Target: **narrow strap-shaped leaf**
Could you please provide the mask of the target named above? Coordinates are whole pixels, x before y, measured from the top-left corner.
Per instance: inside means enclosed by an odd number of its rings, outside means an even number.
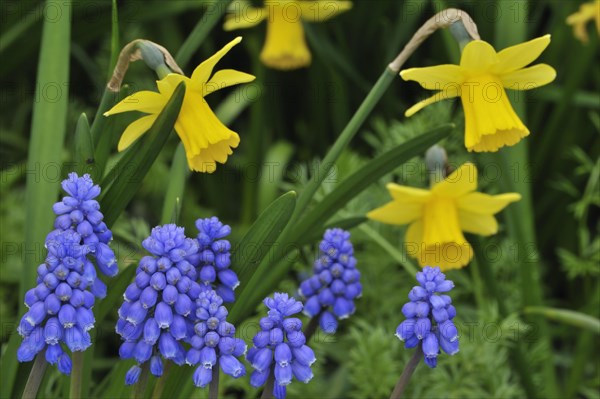
[[[235,304],[230,312],[230,322],[234,323],[238,322],[251,312],[262,299],[271,292],[284,277],[293,264],[293,251],[298,249],[302,238],[310,234],[312,230],[317,229],[339,209],[373,182],[402,164],[421,153],[427,148],[446,136],[454,126],[449,123],[402,144],[373,160],[360,170],[341,183],[339,187],[318,204],[306,215],[298,218],[298,224],[287,226],[285,230],[292,232],[274,243],[250,279],[245,290],[240,292]]]
[[[245,284],[251,277],[260,263],[269,251],[270,246],[274,243],[281,232],[289,221],[294,211],[296,200],[296,193],[291,191],[281,196],[268,206],[249,229],[237,246],[231,267],[238,274],[238,278],[242,283],[236,291],[237,297],[245,290],[254,288]]]
[[[447,136],[455,125],[445,124],[399,145],[369,162],[363,167],[339,184],[337,188],[328,195],[294,226],[290,238],[290,242],[296,242],[299,238],[309,234],[313,228],[319,226],[326,221],[350,200],[370,185],[405,162],[422,153],[431,146]]]
[[[179,114],[185,92],[185,85],[181,82],[174,92],[171,98],[153,125],[143,138],[133,145],[114,167],[102,183],[103,193],[100,203],[105,215],[104,221],[111,226],[133,197],[137,191],[147,173],[162,149],[171,132]]]
[[[600,336],[600,320],[597,318],[584,313],[566,309],[562,309],[539,306],[531,306],[523,309],[523,314],[529,314],[542,315],[548,319],[588,330]]]
[[[94,148],[90,132],[90,128],[86,114],[82,113],[79,118],[76,126],[74,144],[75,147],[74,152],[74,160],[76,164],[75,168],[79,175],[92,172],[95,166],[94,155]]]

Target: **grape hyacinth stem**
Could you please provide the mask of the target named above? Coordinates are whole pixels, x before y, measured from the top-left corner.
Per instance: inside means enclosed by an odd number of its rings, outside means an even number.
[[[46,370],[47,364],[48,364],[45,359],[45,349],[38,353],[35,360],[28,378],[25,388],[23,392],[22,399],[35,399]]]
[[[171,366],[171,362],[165,362],[163,373],[163,375],[159,378],[158,378],[153,391],[152,395],[152,399],[159,399],[163,396],[162,395],[165,385],[165,383],[168,378],[168,374],[170,370]]]
[[[209,390],[208,399],[218,399],[219,389],[219,370],[218,363],[213,366],[212,371],[212,379],[209,385]]]
[[[400,399],[412,375],[420,362],[423,355],[422,347],[419,345],[416,349],[415,353],[406,365],[389,399]]]
[[[274,373],[271,373],[266,382],[265,387],[261,396],[261,399],[272,399],[274,398],[273,394],[274,386]]]
[[[80,351],[78,352],[73,352],[72,357],[72,371],[71,376],[70,395],[70,399],[81,399],[83,369],[84,353]]]
[[[319,312],[318,314],[311,318],[308,324],[304,333],[306,340],[306,342],[309,342],[316,330],[319,325],[319,321],[322,312]]]
[[[142,399],[145,397],[145,393],[148,379],[149,369],[149,363],[147,362],[140,365],[141,369],[142,370],[138,381],[133,387],[131,395],[131,399]]]

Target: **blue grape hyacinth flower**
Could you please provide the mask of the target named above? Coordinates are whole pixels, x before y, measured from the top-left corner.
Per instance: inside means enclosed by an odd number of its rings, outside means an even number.
[[[235,300],[234,290],[239,284],[239,279],[235,272],[229,268],[231,263],[230,258],[231,243],[225,238],[232,232],[230,226],[222,224],[217,217],[196,220],[196,226],[199,232],[196,239],[199,245],[199,252],[187,259],[197,268],[198,276],[198,280],[204,290],[210,291],[214,289],[217,293],[225,302],[230,303]]]
[[[335,333],[338,326],[338,319],[345,319],[355,312],[354,299],[362,295],[362,286],[360,282],[360,273],[356,268],[357,261],[353,254],[353,247],[350,241],[350,233],[340,228],[326,230],[320,245],[320,256],[314,264],[313,275],[301,283],[299,293],[306,298],[304,313],[311,317],[319,316],[319,324],[321,329],[327,333]]]
[[[95,320],[92,308],[95,302],[95,297],[104,297],[106,293],[106,285],[98,278],[96,268],[90,259],[94,260],[100,271],[109,276],[114,276],[118,270],[114,253],[108,245],[112,237],[112,233],[102,221],[103,217],[98,202],[93,199],[100,194],[100,187],[94,184],[89,175],[79,176],[75,173],[70,173],[67,179],[62,182],[62,187],[69,194],[52,207],[57,217],[54,224],[55,230],[47,235],[45,242],[48,253],[44,263],[37,267],[37,286],[29,290],[25,295],[25,304],[29,309],[21,320],[17,330],[24,339],[16,355],[20,362],[30,361],[44,349],[46,361],[51,364],[56,364],[61,373],[70,375],[72,365],[70,357],[65,351],[65,346],[72,352],[86,350],[91,344],[90,331],[94,326]]]
[[[437,357],[440,352],[440,348],[449,355],[455,355],[459,350],[459,338],[458,331],[452,320],[456,315],[456,310],[450,297],[442,293],[449,292],[454,286],[453,281],[447,280],[438,267],[424,267],[422,271],[417,273],[416,278],[420,285],[413,287],[408,296],[410,301],[403,306],[402,312],[407,319],[398,326],[395,335],[404,342],[406,348],[412,348],[421,344],[425,363],[433,369],[437,364]]]
[[[179,365],[183,365],[185,358],[185,350],[181,342],[185,342],[193,336],[193,321],[195,313],[195,300],[201,292],[201,287],[196,281],[196,270],[186,259],[198,251],[197,241],[185,236],[184,229],[173,224],[153,228],[150,236],[143,241],[142,246],[153,256],[145,256],[140,260],[134,281],[128,286],[124,294],[124,301],[118,312],[119,318],[115,329],[124,341],[119,348],[119,354],[122,359],[135,359],[139,365],[132,366],[125,378],[127,385],[136,384],[140,374],[140,365],[150,360],[150,372],[159,378],[163,372],[163,359],[168,359]]]
[[[194,334],[190,341],[191,347],[186,356],[186,363],[192,366],[198,365],[193,375],[193,383],[199,387],[204,387],[212,381],[213,368],[218,365],[224,373],[236,378],[240,378],[246,374],[245,366],[237,359],[246,353],[246,345],[243,340],[234,337],[235,327],[226,321],[228,311],[223,305],[223,299],[215,292],[215,290],[201,292],[196,302],[196,315],[197,321],[194,327]]]
[[[273,298],[265,298],[264,303],[269,310],[267,316],[260,320],[261,329],[253,339],[254,346],[248,351],[246,358],[255,370],[251,375],[250,382],[252,386],[257,388],[265,384],[269,377],[274,374],[273,394],[278,399],[283,399],[286,395],[286,386],[291,383],[293,377],[307,384],[313,377],[311,366],[316,360],[313,350],[306,345],[306,339],[302,331],[302,323],[300,319],[291,316],[302,311],[303,306],[301,302],[291,298],[286,293],[275,293]]]
[[[104,274],[111,277],[116,275],[118,271],[115,254],[108,245],[112,239],[112,233],[103,221],[104,216],[100,211],[100,205],[95,199],[101,192],[100,187],[94,184],[90,176],[86,174],[80,177],[72,171],[62,183],[63,190],[69,194],[60,201],[54,204],[53,211],[57,216],[54,223],[55,230],[49,234],[49,238],[61,231],[70,230],[75,230],[82,238],[83,243],[89,246],[91,250],[91,255],[95,260],[100,271]]]

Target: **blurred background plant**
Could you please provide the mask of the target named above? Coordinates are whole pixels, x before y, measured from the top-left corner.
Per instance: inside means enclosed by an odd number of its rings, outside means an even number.
[[[211,95],[218,113],[242,137],[239,149],[213,174],[191,174],[185,186],[177,219],[191,232],[196,218],[216,215],[231,226],[234,250],[257,216],[284,191],[300,192],[384,68],[425,19],[448,6],[464,9],[473,17],[484,40],[497,44],[497,49],[549,33],[553,41],[540,60],[554,66],[559,74],[553,84],[512,98],[532,134],[524,141],[530,155],[505,165],[492,156],[473,156],[463,148],[461,107],[451,101],[435,104],[408,120],[402,116],[407,107],[426,95],[418,86],[397,78],[318,190],[312,202],[318,202],[372,158],[443,123],[454,122],[458,128],[442,143],[454,168],[469,159],[479,164],[481,190],[490,193],[502,192],[507,180],[530,188],[533,207],[525,217],[533,221],[537,242],[525,242],[502,226],[510,222],[500,215],[501,233],[481,242],[480,256],[475,264],[447,275],[456,283],[455,305],[460,309],[461,353],[441,359],[436,369],[418,368],[406,394],[418,397],[524,397],[527,391],[509,359],[517,341],[524,342],[532,384],[542,395],[599,398],[600,376],[598,332],[551,320],[546,331],[524,314],[519,258],[525,256],[535,260],[545,306],[574,310],[598,318],[600,306],[599,178],[600,174],[600,71],[597,67],[598,36],[591,25],[588,44],[579,43],[564,20],[580,6],[578,1],[439,1],[355,0],[353,9],[325,23],[305,26],[313,58],[311,67],[287,73],[266,68],[258,58],[265,34],[264,26],[237,32],[223,32],[222,18],[198,48],[185,48],[182,69],[187,73],[240,32],[245,40],[219,64],[257,75],[257,83]],[[9,357],[21,299],[18,295],[27,248],[23,248],[26,220],[25,195],[28,172],[58,184],[70,170],[76,122],[83,111],[92,119],[100,101],[114,57],[113,10],[109,1],[74,2],[72,8],[68,87],[49,83],[35,92],[43,19],[54,19],[57,11],[41,1],[4,1],[2,6],[0,141],[1,177],[0,194],[2,397],[19,396],[28,370]],[[410,354],[393,335],[408,291],[414,284],[414,276],[405,271],[417,266],[402,251],[403,230],[369,221],[351,229],[364,287],[356,315],[341,323],[336,336],[315,336],[315,377],[310,384],[292,384],[289,397],[387,397]],[[118,1],[118,47],[138,37],[156,41],[176,55],[199,22],[209,20],[227,2],[191,1]],[[143,256],[139,244],[151,227],[164,220],[165,189],[173,178],[171,165],[179,140],[172,135],[143,181],[136,196],[113,227],[121,270]],[[119,292],[106,299],[107,314],[97,325],[90,379],[84,389],[95,397],[126,397],[130,389],[119,384],[130,365],[117,362],[119,338],[114,332],[116,311],[108,311]],[[68,95],[64,149],[58,156],[65,166],[41,165],[33,171],[27,167],[33,104]],[[331,217],[331,221],[356,219],[388,200],[385,182],[425,187],[428,183],[422,157],[418,157],[380,178]],[[449,32],[434,33],[407,63],[406,67],[456,63],[461,55]],[[292,292],[310,269],[318,248],[303,247],[278,290]],[[125,76],[126,93],[154,87],[155,75],[141,63],[133,63]],[[69,390],[68,378],[51,369],[47,371],[39,397],[64,397]],[[173,396],[202,397],[207,393],[193,387],[191,379],[174,375],[166,384]],[[223,380],[225,397],[249,397],[252,391],[247,380]],[[547,363],[555,367],[557,391],[547,390]],[[497,298],[485,285],[484,267],[493,275]],[[256,320],[250,318],[237,331],[249,331]],[[109,168],[122,156],[114,153],[109,160]],[[133,118],[119,120],[122,130]],[[250,341],[252,332],[241,337]]]

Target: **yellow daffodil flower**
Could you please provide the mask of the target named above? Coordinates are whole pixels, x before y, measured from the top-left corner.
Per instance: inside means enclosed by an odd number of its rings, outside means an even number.
[[[149,114],[131,123],[123,133],[118,144],[118,150],[123,151],[150,129],[160,113],[166,105],[179,83],[184,82],[186,86],[185,96],[175,125],[175,129],[185,148],[189,168],[195,171],[211,173],[216,170],[216,162],[225,163],[233,148],[237,147],[240,141],[238,134],[224,126],[211,109],[204,98],[208,94],[225,87],[253,81],[256,77],[242,72],[230,69],[219,70],[213,74],[213,69],[216,64],[230,49],[241,41],[242,37],[237,37],[212,56],[200,64],[194,71],[191,78],[177,74],[169,74],[157,82],[158,92],[150,91],[141,91],[128,96],[103,115],[107,116],[128,111],[138,111]]]
[[[267,30],[266,41],[260,56],[261,61],[266,65],[272,68],[284,70],[290,70],[308,66],[311,62],[311,54],[306,43],[302,21],[308,21],[312,22],[328,20],[338,14],[351,8],[353,4],[349,1],[327,0],[308,1],[290,0],[265,0],[265,7],[261,8],[250,7],[247,3],[238,2],[233,8],[234,12],[226,17],[224,29],[228,31],[236,29],[247,28],[254,26],[267,19]]]
[[[470,41],[464,48],[459,65],[448,64],[422,68],[415,68],[404,70],[400,74],[403,79],[416,81],[424,88],[430,90],[439,90],[435,95],[416,104],[407,110],[405,114],[408,118],[425,107],[441,100],[460,96],[464,110],[465,118],[465,146],[469,151],[482,152],[494,152],[506,145],[511,146],[517,143],[524,137],[529,136],[529,131],[519,118],[512,107],[504,89],[527,90],[539,87],[552,82],[557,74],[551,66],[543,64],[525,67],[537,59],[550,42],[550,34],[539,38],[507,48],[498,52],[487,42],[479,40]]]
[[[521,196],[516,193],[508,193],[494,196],[474,191],[477,187],[477,170],[474,164],[465,163],[442,181],[432,186],[431,190],[408,187],[390,183],[387,187],[393,199],[391,202],[368,213],[367,218],[385,223],[399,225],[410,224],[405,237],[405,245],[408,255],[417,258],[421,266],[438,266],[443,270],[462,268],[468,264],[473,255],[473,249],[464,237],[463,232],[472,233],[487,236],[494,234],[498,231],[498,225],[494,215],[511,203],[520,200]]]
[[[592,1],[581,4],[579,11],[568,16],[566,23],[573,26],[573,30],[574,36],[582,42],[587,43],[589,40],[586,24],[591,20],[595,20],[596,29],[600,33],[600,0]]]

